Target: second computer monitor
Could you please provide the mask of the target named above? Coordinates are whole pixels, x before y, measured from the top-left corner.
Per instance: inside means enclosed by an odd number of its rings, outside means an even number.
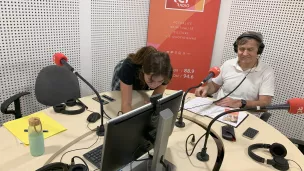
[[[155,113],[155,109],[152,104],[148,104],[143,106],[111,120],[110,119],[106,125],[106,128],[102,153],[101,166],[101,171],[105,171],[118,170],[122,168],[126,165],[144,154],[153,148],[154,142],[150,142],[148,137],[151,130],[151,116]],[[172,132],[174,124],[177,117],[183,93],[181,90],[176,92],[171,95],[165,97],[158,100],[158,104],[160,105],[160,111],[168,108],[173,112]]]

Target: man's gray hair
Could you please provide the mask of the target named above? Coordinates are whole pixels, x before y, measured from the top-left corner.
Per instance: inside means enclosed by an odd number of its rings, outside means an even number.
[[[260,43],[257,39],[258,43],[258,46],[260,46],[260,45],[263,41],[263,35],[259,32],[251,31],[247,31],[243,33],[238,37],[240,37],[244,35],[248,34],[258,37],[261,41]],[[246,43],[248,43],[246,42],[250,39],[254,39],[255,38],[247,37],[246,36],[242,38],[237,41],[237,45],[242,45]]]

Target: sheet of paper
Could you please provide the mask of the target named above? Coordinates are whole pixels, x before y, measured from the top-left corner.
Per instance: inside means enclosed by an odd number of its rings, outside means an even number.
[[[208,98],[196,97],[185,104],[184,109],[192,112],[195,113],[202,115],[202,116],[211,114],[224,112],[224,108],[217,106],[216,106],[211,103],[214,101]]]
[[[31,117],[39,117],[42,123],[42,126],[44,130],[48,130],[48,132],[44,133],[44,137],[45,139],[66,130],[66,128],[64,127],[59,123],[47,115],[43,112],[39,112],[14,120],[4,123],[3,126],[7,129],[20,140],[23,144],[28,145],[29,143],[28,137],[28,133],[23,131],[23,130],[28,128],[28,119]]]
[[[203,116],[207,116],[211,118],[213,118],[222,113],[228,110],[232,110],[232,108],[227,107],[223,107],[212,104],[213,100],[212,100],[208,98],[196,97],[185,104],[184,109]],[[245,112],[233,112],[235,113],[228,114],[221,117],[217,120],[219,121],[230,125],[236,127],[246,118],[248,114]]]
[[[233,112],[235,113],[228,114],[223,116],[218,119],[218,121],[228,124],[234,127],[236,127],[246,118],[248,114],[246,112]],[[216,117],[216,116],[221,113],[215,113],[213,114],[207,115],[212,118]],[[232,117],[237,114],[236,113],[238,114],[236,115],[238,115],[236,119]],[[226,108],[226,110],[229,109],[231,108]],[[232,118],[234,119],[231,119]]]

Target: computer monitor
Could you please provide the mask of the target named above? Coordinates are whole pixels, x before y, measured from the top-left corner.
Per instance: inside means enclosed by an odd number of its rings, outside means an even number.
[[[138,158],[144,154],[148,151],[152,149],[154,144],[148,143],[147,138],[149,131],[151,131],[151,117],[155,110],[152,104],[150,103],[129,112],[116,118],[109,120],[105,127],[105,133],[102,153],[101,164],[101,171],[118,170],[122,168],[131,162]],[[174,123],[177,117],[181,102],[183,91],[180,90],[173,94],[157,100],[161,111],[166,109],[170,109],[172,111],[173,115],[171,134],[173,129]]]

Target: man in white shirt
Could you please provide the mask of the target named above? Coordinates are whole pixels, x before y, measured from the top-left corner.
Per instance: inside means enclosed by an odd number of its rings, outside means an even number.
[[[269,105],[274,95],[274,73],[273,69],[259,59],[259,55],[263,52],[264,47],[262,34],[257,32],[248,31],[244,33],[238,37],[234,44],[234,49],[238,57],[227,61],[221,66],[221,72],[219,76],[213,79],[205,86],[197,88],[194,95],[205,97],[214,93],[218,92],[217,100],[218,99],[224,98],[216,103],[216,105],[237,108],[261,106]]]

